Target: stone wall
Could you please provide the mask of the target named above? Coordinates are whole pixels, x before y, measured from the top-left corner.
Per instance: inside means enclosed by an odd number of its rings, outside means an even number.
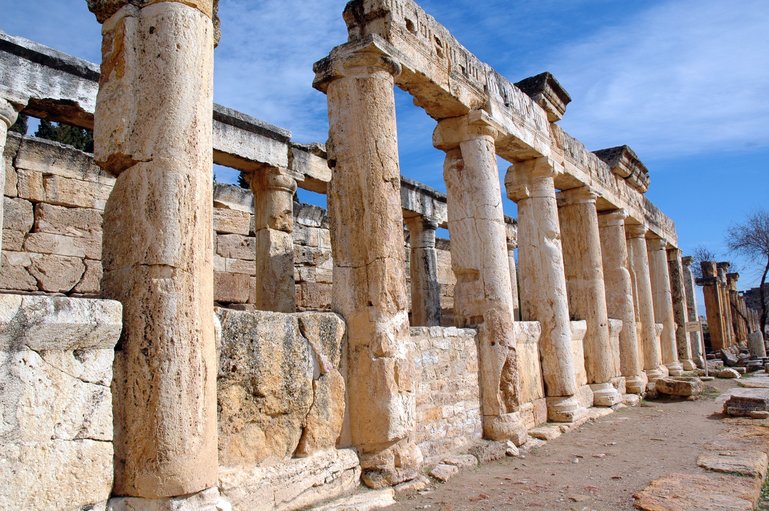
[[[110,495],[113,479],[113,433],[111,385],[114,349],[121,331],[122,306],[114,301],[0,294],[0,509],[49,510],[75,510],[103,506]]]

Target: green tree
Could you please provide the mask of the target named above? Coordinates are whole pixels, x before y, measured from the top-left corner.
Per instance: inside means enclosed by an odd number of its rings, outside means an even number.
[[[75,147],[77,149],[87,152],[93,152],[93,136],[92,131],[87,129],[59,123],[55,123],[47,120],[41,120],[38,128],[35,134],[36,137],[50,140]]]
[[[19,114],[19,115],[16,121],[9,129],[10,131],[18,133],[22,135],[26,135],[28,128],[28,116],[25,114]]]
[[[238,175],[237,183],[240,187],[245,189],[250,190],[250,186],[249,177],[251,176],[241,171]]]
[[[766,330],[767,320],[769,315],[765,286],[769,269],[769,213],[765,210],[758,210],[749,215],[744,223],[733,225],[729,230],[727,236],[728,247],[731,251],[741,254],[762,265],[763,269],[762,277],[759,286],[759,293],[761,305],[760,327],[763,334]]]

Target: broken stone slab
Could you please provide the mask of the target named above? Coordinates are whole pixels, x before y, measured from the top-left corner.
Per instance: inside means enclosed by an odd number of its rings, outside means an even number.
[[[655,383],[655,387],[658,393],[670,396],[681,397],[688,397],[700,395],[703,390],[703,385],[701,380],[695,377],[691,378],[683,378],[666,377],[658,379]]]
[[[727,350],[723,349],[720,351],[721,359],[726,366],[731,367],[735,366],[739,363],[739,359],[735,354]]]
[[[418,492],[423,490],[427,488],[431,485],[431,480],[427,477],[421,474],[414,479],[394,486],[395,494],[397,495]]]
[[[528,441],[520,447],[520,451],[525,453],[543,446],[548,442],[538,439],[531,437],[530,436]]]
[[[459,468],[455,465],[443,464],[437,464],[429,473],[430,476],[442,482],[446,482],[459,472]]]
[[[226,500],[222,499],[217,488],[210,488],[201,492],[184,496],[160,499],[153,499],[129,497],[117,497],[110,500],[107,507],[107,511],[222,511],[231,511],[232,507]]]
[[[752,411],[769,411],[769,389],[743,388],[739,388],[731,390],[731,396],[724,404],[724,413],[728,415],[740,417],[749,417]]]
[[[469,453],[478,459],[479,463],[485,463],[501,459],[506,456],[507,444],[505,441],[493,441],[489,442],[484,442],[474,446],[468,450]]]
[[[520,456],[520,450],[512,441],[508,441],[507,444],[506,456],[512,457],[516,457]]]
[[[640,403],[640,396],[636,394],[624,394],[623,399],[624,404],[628,406],[634,407],[639,405]]]
[[[751,411],[750,414],[750,418],[755,419],[768,419],[769,417],[769,411]]]
[[[746,451],[720,451],[718,452],[708,452],[700,455],[697,460],[697,464],[701,467],[714,472],[719,472],[757,478],[763,480],[766,475],[769,458],[766,453],[762,452]]]
[[[530,436],[538,439],[547,441],[555,439],[562,435],[562,431],[558,425],[546,425],[548,424],[533,428],[529,432]]]
[[[644,511],[690,511],[694,510],[721,511],[752,511],[760,489],[760,480],[751,478],[729,475],[717,476],[694,474],[675,473],[653,481],[645,488],[634,495],[636,509]]]
[[[367,490],[358,492],[353,495],[335,500],[326,504],[310,508],[309,509],[313,511],[371,511],[391,506],[396,503],[394,498],[395,492],[392,488],[377,490]]]
[[[475,456],[468,454],[459,454],[445,457],[441,463],[455,466],[460,469],[475,468],[478,464],[478,460]]]
[[[718,378],[727,379],[733,379],[740,378],[740,373],[733,368],[728,368],[721,370],[717,375]]]
[[[732,369],[739,373],[741,375],[743,375],[747,373],[747,369],[746,367],[738,366],[736,367],[730,368]]]

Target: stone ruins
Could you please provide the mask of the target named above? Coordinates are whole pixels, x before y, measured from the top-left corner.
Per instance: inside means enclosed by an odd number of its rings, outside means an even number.
[[[300,509],[350,493],[361,484],[381,490],[416,483],[424,471],[454,453],[489,453],[527,444],[531,430],[547,423],[578,424],[621,403],[635,403],[658,379],[700,367],[705,357],[689,258],[682,258],[673,222],[645,198],[650,173],[628,145],[592,152],[558,126],[571,98],[549,72],[513,84],[471,53],[412,0],[354,0],[343,11],[350,38],[316,63],[314,87],[328,95],[329,143],[298,145],[287,131],[213,103],[213,62],[218,33],[215,0],[86,0],[103,29],[102,61],[100,67],[17,37],[0,33],[0,170],[4,186],[0,311],[1,509],[223,510]],[[445,152],[445,195],[400,175],[393,95],[397,85],[435,121],[433,146]],[[711,349],[728,348],[746,340],[756,327],[727,265],[706,263],[703,276]],[[52,142],[7,132],[20,112],[94,130],[94,155]],[[212,183],[213,162],[246,174],[252,190]],[[328,195],[328,211],[295,202],[297,187]],[[518,204],[517,220],[503,216],[502,193]],[[510,163],[501,191],[497,155]],[[451,241],[436,238],[437,228],[447,228]]]

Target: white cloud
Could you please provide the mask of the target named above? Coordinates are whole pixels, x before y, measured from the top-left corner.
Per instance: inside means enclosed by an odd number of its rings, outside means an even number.
[[[746,0],[736,3],[719,0],[685,0],[659,4],[626,21],[589,35],[585,39],[554,51],[550,68],[572,95],[573,101],[563,121],[564,127],[592,148],[630,143],[643,157],[661,157],[719,150],[741,150],[769,146],[769,38],[769,2],[762,0]]]

